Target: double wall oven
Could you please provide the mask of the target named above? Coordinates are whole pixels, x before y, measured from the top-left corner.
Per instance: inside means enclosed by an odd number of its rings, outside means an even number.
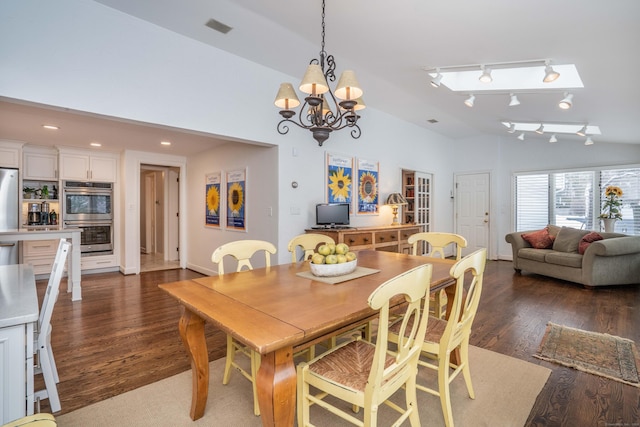
[[[81,228],[81,256],[109,255],[113,253],[113,184],[109,183],[89,182],[65,181],[63,184],[62,217],[64,228]]]

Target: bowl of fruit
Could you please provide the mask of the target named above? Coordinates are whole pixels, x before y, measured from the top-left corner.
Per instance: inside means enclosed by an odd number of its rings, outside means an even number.
[[[326,244],[320,245],[312,256],[310,264],[310,268],[313,275],[321,277],[326,277],[339,276],[351,273],[356,269],[357,263],[356,254],[349,250],[349,246],[341,242],[337,244]]]

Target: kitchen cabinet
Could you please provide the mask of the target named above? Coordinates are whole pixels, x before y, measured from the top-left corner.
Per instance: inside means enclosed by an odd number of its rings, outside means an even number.
[[[87,154],[75,152],[64,152],[60,151],[60,177],[64,180],[87,181],[110,182],[116,182],[118,165],[116,155],[107,155]]]
[[[33,180],[58,181],[58,158],[57,151],[44,150],[25,147],[23,151],[23,179],[28,180]]]
[[[29,264],[33,267],[34,274],[38,275],[45,274],[50,275],[59,244],[59,240],[40,240],[38,241],[25,241],[22,245],[22,263]]]
[[[0,375],[3,379],[3,387],[0,387],[0,421],[4,423],[26,415],[26,401],[27,391],[26,389],[27,381],[25,377],[26,357],[26,335],[24,325],[17,325],[8,327],[0,328],[0,367]],[[33,363],[33,357],[29,360]]]
[[[0,141],[0,167],[19,168],[20,166],[21,148],[23,144],[19,143],[15,143],[6,141]]]
[[[408,225],[369,227],[363,227],[344,229],[310,229],[304,230],[308,233],[313,233],[322,234],[330,237],[337,243],[346,243],[352,251],[364,250],[368,249],[411,254],[411,247],[407,241],[410,235],[417,233],[421,229],[417,226],[408,223]]]

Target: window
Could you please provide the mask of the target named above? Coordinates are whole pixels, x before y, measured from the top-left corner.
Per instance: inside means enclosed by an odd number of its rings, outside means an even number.
[[[602,169],[591,170],[525,173],[516,175],[514,179],[515,193],[515,231],[532,230],[542,228],[548,224],[584,229],[600,230],[599,216],[604,196],[604,189],[611,184],[621,188],[623,192],[622,219],[616,222],[615,232],[640,235],[640,168]]]

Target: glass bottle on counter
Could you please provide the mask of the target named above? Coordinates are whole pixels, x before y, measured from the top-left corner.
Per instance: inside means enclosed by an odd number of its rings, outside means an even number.
[[[58,221],[57,220],[57,215],[55,211],[56,210],[52,210],[49,217],[50,221],[50,225],[57,225]]]

